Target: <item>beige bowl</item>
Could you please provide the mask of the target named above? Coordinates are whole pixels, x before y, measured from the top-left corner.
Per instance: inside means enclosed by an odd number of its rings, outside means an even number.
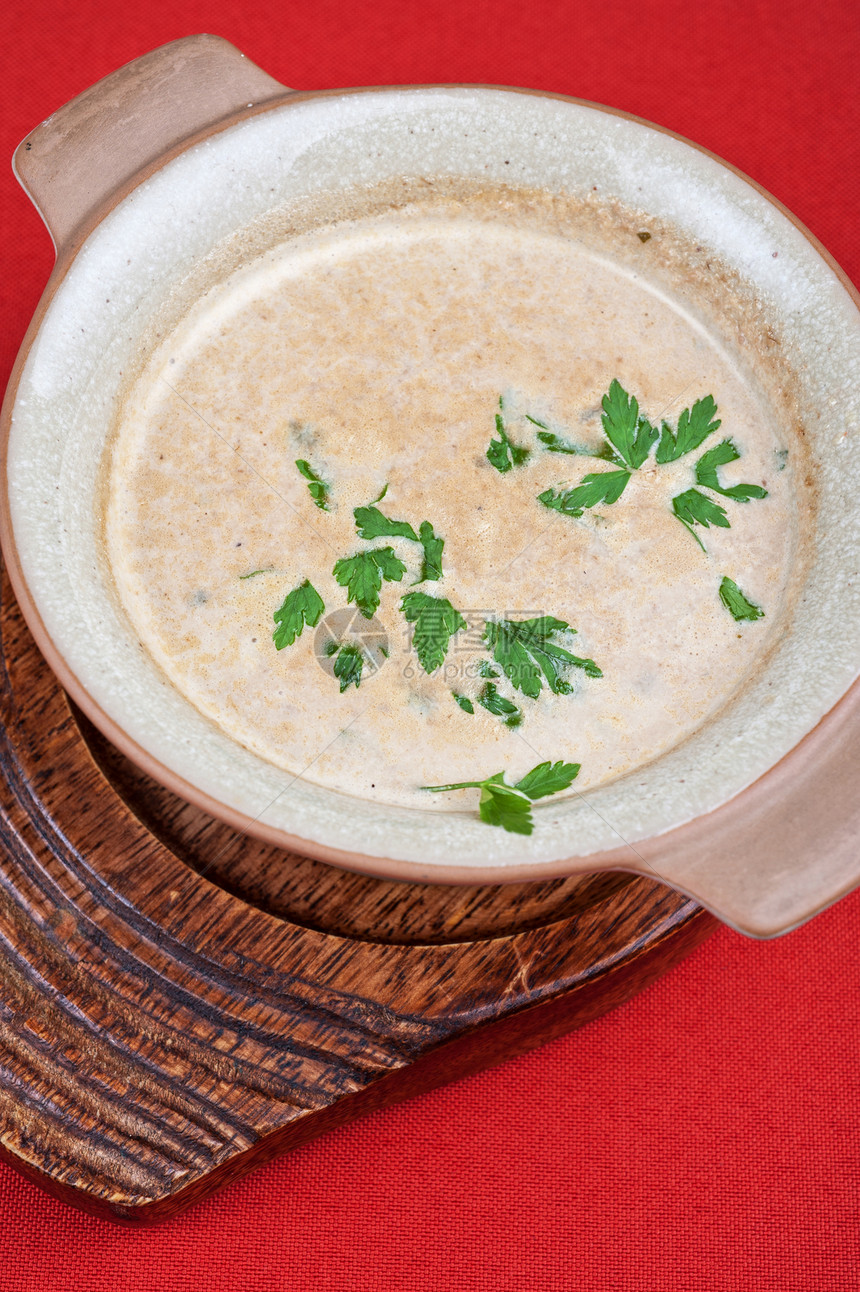
[[[241,830],[337,864],[375,874],[438,882],[502,882],[613,868],[650,875],[688,893],[742,931],[766,937],[792,928],[860,882],[860,816],[854,787],[860,752],[857,675],[860,670],[860,514],[852,502],[860,490],[860,316],[853,288],[808,232],[756,185],[696,146],[623,114],[557,96],[483,87],[417,87],[303,94],[287,92],[219,38],[200,36],[167,45],[101,82],[37,128],[16,152],[16,172],[47,222],[58,248],[58,262],[16,365],[3,413],[3,548],[19,601],[47,660],[73,698],[114,743],[160,782]],[[536,811],[543,826],[528,839],[483,827],[472,811],[433,812],[385,807],[314,785],[271,765],[231,739],[171,686],[142,648],[115,595],[103,550],[99,484],[105,445],[124,386],[157,319],[191,297],[200,265],[222,257],[224,272],[261,249],[259,230],[297,201],[333,210],[345,188],[429,175],[517,184],[575,196],[599,189],[604,202],[634,205],[718,264],[743,316],[772,331],[806,437],[817,505],[793,617],[749,686],[702,730],[636,774]]]

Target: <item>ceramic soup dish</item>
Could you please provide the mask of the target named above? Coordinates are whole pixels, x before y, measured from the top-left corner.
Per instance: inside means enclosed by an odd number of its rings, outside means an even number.
[[[854,785],[860,758],[857,675],[860,662],[860,454],[860,316],[855,292],[818,243],[772,197],[715,157],[670,133],[614,111],[559,96],[512,89],[443,86],[295,93],[274,82],[225,41],[201,35],[156,50],[86,92],[36,129],[16,152],[16,170],[55,238],[58,262],[16,366],[3,412],[3,549],[17,596],[46,659],[77,704],[116,745],[159,782],[243,831],[347,868],[415,881],[492,884],[614,868],[654,876],[691,895],[743,932],[767,937],[795,926],[860,882],[859,816]],[[292,237],[355,213],[357,196],[375,213],[425,196],[435,192],[508,194],[514,206],[535,195],[579,214],[584,242],[641,282],[711,319],[776,401],[803,501],[785,614],[744,684],[698,730],[633,772],[534,806],[536,829],[529,837],[491,828],[477,817],[475,792],[425,809],[381,802],[276,765],[245,745],[187,699],[143,647],[115,587],[105,545],[105,454],[131,382],[171,328],[217,285]]]

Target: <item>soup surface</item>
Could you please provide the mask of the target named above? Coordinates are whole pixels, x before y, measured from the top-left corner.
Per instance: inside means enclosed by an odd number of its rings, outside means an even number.
[[[422,793],[421,786],[482,778],[505,769],[514,779],[545,759],[582,764],[569,796],[627,774],[683,741],[740,690],[780,629],[794,550],[797,503],[787,439],[744,365],[708,326],[646,277],[560,232],[483,220],[478,211],[454,220],[416,209],[370,217],[293,239],[214,288],[162,344],[126,399],[111,451],[106,536],[114,582],[140,639],[176,688],[235,740],[298,777],[365,798],[436,811],[464,807],[462,798]],[[659,433],[676,435],[711,395],[719,422],[691,452],[661,462],[656,440],[641,466],[610,456],[603,406],[615,381]],[[540,679],[537,693],[495,648],[498,621],[541,620],[524,645],[547,643],[596,666],[530,655]],[[429,673],[422,668],[420,630],[400,609],[417,593],[450,603],[457,631],[440,641],[445,661]],[[306,579],[325,605],[318,620],[280,650],[273,640],[276,611]],[[371,619],[349,602],[345,560],[375,581],[365,554],[386,549]],[[413,533],[361,538],[355,509],[371,507]],[[569,491],[605,471],[627,475],[616,501],[594,481],[596,503]],[[673,501],[692,490],[720,511],[707,527]],[[750,617],[737,619],[719,593],[727,578],[742,592]],[[425,521],[445,544],[424,549],[419,531]],[[746,501],[727,492],[741,484],[755,487]],[[734,448],[707,459],[702,458],[729,439]]]

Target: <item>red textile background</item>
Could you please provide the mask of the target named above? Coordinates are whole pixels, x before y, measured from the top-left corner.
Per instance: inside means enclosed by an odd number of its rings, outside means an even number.
[[[758,945],[723,929],[676,971],[624,1008],[541,1051],[339,1132],[286,1158],[161,1229],[129,1233],[77,1214],[38,1192],[0,1163],[0,1289],[4,1292],[222,1292],[274,1287],[314,1292],[636,1290],[846,1291],[860,1285],[860,893],[781,941]],[[852,0],[712,0],[698,8],[686,0],[534,0],[358,0],[279,5],[269,0],[150,0],[147,5],[106,6],[95,0],[15,0],[4,14],[2,156],[37,122],[95,80],[160,43],[201,30],[226,36],[275,77],[296,88],[440,81],[490,82],[551,89],[623,108],[703,143],[750,174],[790,206],[860,284],[860,112],[857,93],[860,10]],[[2,176],[0,370],[5,378],[51,265],[50,239],[8,172]]]

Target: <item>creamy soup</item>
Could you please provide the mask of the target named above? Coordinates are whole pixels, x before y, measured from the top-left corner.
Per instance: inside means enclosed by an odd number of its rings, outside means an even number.
[[[419,210],[371,217],[289,241],[210,291],[158,350],[126,400],[111,456],[106,542],[117,590],[140,639],[174,685],[202,712],[243,745],[298,777],[367,798],[436,811],[463,807],[463,799],[422,794],[421,786],[485,777],[504,769],[514,778],[546,758],[582,764],[570,795],[629,773],[686,739],[743,687],[779,630],[794,550],[797,503],[788,441],[747,369],[709,327],[645,277],[561,233],[482,220],[478,211],[453,221]],[[616,379],[653,424],[676,430],[682,412],[710,394],[722,424],[694,452],[659,466],[652,452],[618,497],[569,516],[539,501],[619,465],[594,457],[605,443],[600,404]],[[483,635],[487,621],[541,617],[571,625],[551,636],[556,646],[596,662],[602,677],[573,666],[563,671],[569,693],[525,696],[493,659]],[[400,601],[415,591],[450,601],[467,625],[450,639],[444,664],[429,675],[422,669]],[[355,613],[333,571],[338,560],[387,546],[407,569],[399,581],[383,581],[373,621]],[[380,512],[417,530],[425,520],[444,541],[441,579],[421,582],[423,548],[409,537],[359,538],[353,510],[375,502]],[[287,595],[307,579],[325,604],[324,617],[282,650],[274,647],[274,617]],[[748,482],[768,495],[742,502],[696,484],[695,463],[727,438],[740,456],[717,469],[722,489]],[[723,508],[730,527],[684,526],[671,500],[695,487]],[[339,687],[331,651],[357,638],[364,658],[360,686]],[[524,461],[500,472],[487,456],[499,414],[511,445],[530,450]],[[723,578],[730,578],[763,617],[737,621],[719,596]],[[319,508],[295,461],[305,462],[326,487]],[[551,436],[577,453],[550,452]]]

